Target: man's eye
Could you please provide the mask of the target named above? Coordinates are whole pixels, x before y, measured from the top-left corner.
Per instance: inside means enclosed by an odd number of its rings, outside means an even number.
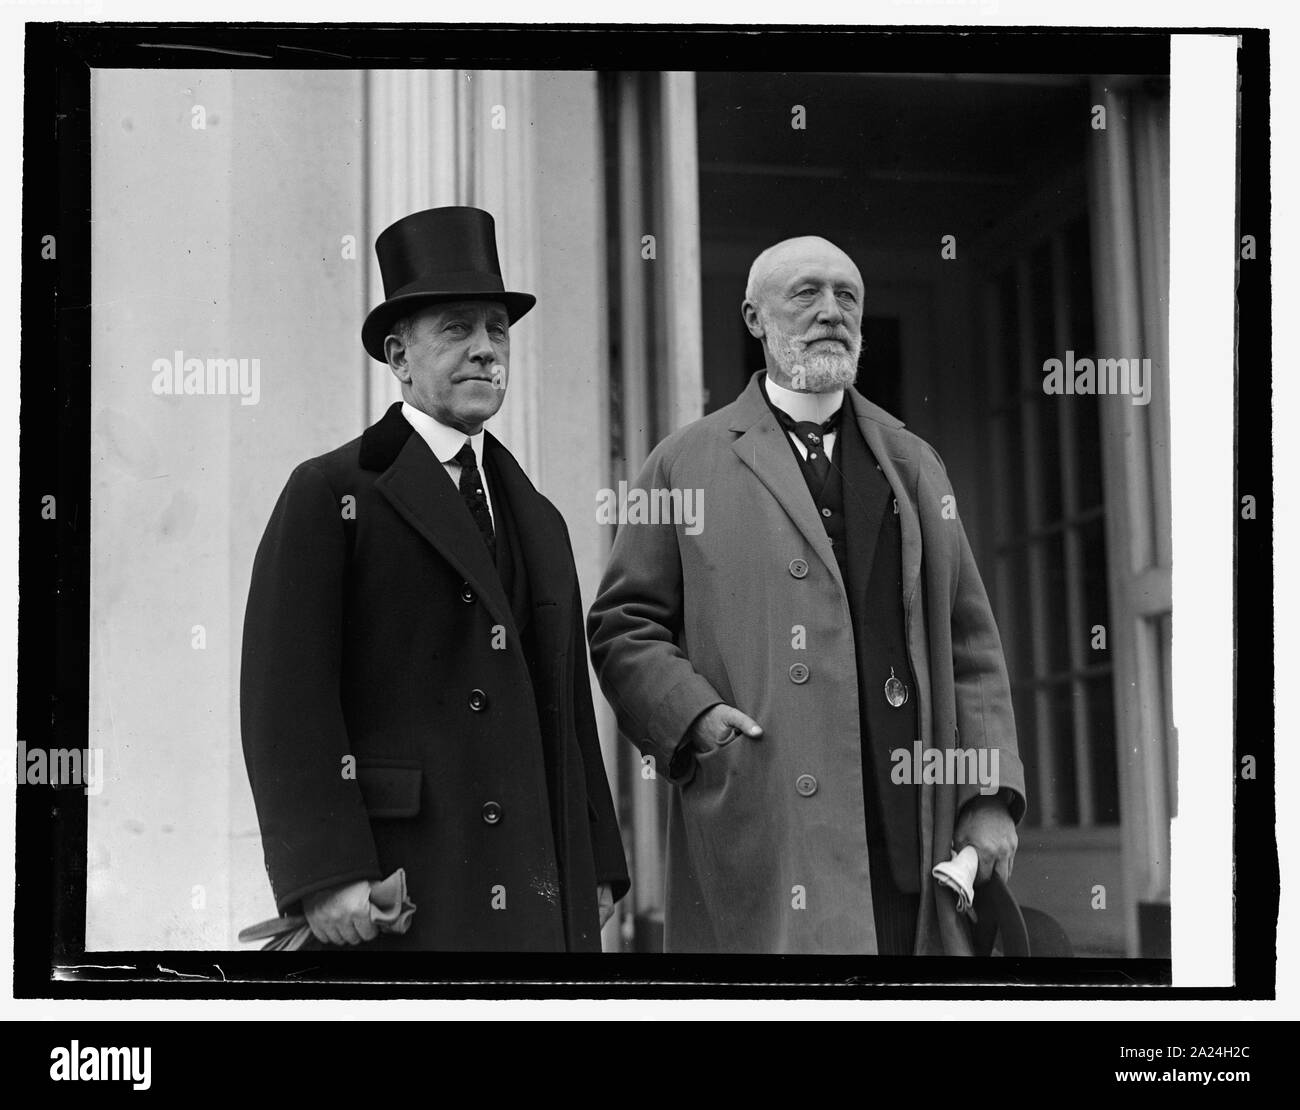
[[[850,291],[845,290],[840,292],[839,297],[851,303],[856,303],[857,297]]]

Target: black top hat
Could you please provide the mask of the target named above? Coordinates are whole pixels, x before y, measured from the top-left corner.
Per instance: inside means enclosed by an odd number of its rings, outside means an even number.
[[[490,300],[504,304],[511,325],[533,307],[537,299],[531,294],[505,291],[496,247],[494,218],[487,212],[473,207],[453,206],[419,211],[394,222],[377,237],[375,248],[384,284],[385,301],[370,312],[361,330],[364,349],[374,358],[385,363],[384,342],[394,321],[429,304],[463,300]]]

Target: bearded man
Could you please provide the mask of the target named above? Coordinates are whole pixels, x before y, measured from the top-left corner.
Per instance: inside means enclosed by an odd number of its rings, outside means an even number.
[[[652,451],[636,486],[694,496],[703,516],[689,529],[674,521],[622,526],[588,624],[593,662],[624,733],[671,784],[665,934],[667,951],[970,955],[971,937],[953,895],[932,877],[932,868],[969,844],[979,854],[978,883],[996,871],[1009,878],[1025,803],[1008,680],[998,634],[941,459],[929,446],[855,389],[865,289],[857,266],[825,238],[803,237],[776,243],[754,260],[742,309],[747,328],[763,343],[766,366],[732,404],[670,435]],[[917,743],[929,750],[965,752],[970,759],[945,757],[944,767],[993,766],[999,781],[917,781],[895,772]]]

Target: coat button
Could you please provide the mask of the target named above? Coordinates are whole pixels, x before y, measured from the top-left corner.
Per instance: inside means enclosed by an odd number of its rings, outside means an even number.
[[[483,805],[482,810],[482,818],[485,823],[489,825],[496,825],[502,820],[502,808],[498,802],[490,801]]]
[[[789,671],[790,680],[796,684],[803,684],[807,682],[810,676],[809,668],[804,663],[795,663],[790,666]]]
[[[473,603],[475,599],[474,593],[468,582],[463,583],[460,595],[462,600],[467,603]]]
[[[821,511],[822,515],[827,518],[831,517],[832,513],[831,509],[827,507],[823,507]]]
[[[816,778],[809,774],[803,774],[798,777],[795,784],[797,793],[804,797],[809,797],[816,793],[818,786]]]
[[[486,693],[480,689],[473,689],[469,696],[469,705],[472,711],[481,712],[487,708],[488,700]]]
[[[789,571],[792,576],[797,579],[802,579],[806,577],[808,573],[808,564],[803,558],[795,558],[789,564]]]

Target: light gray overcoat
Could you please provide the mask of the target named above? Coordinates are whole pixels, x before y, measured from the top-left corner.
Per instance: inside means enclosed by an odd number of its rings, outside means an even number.
[[[673,783],[669,814],[665,946],[666,951],[869,954],[876,951],[866,844],[857,680],[848,599],[836,559],[789,444],[761,394],[758,373],[737,401],[665,438],[652,452],[634,486],[648,490],[703,491],[699,523],[622,524],[588,624],[594,667],[625,733],[667,778],[670,759],[695,716],[718,701],[737,706],[764,727],[762,739],[741,738],[690,761]],[[1024,782],[1001,643],[942,462],[932,448],[852,388],[845,399],[896,495],[901,516],[903,586],[908,646],[918,685],[920,741],[928,748],[996,748],[1001,786],[1014,791],[1013,817],[1023,814]],[[949,858],[956,814],[979,786],[924,784],[918,809],[923,877],[916,954],[971,954],[969,935],[947,890],[938,895],[928,867]],[[793,681],[790,667],[803,663],[810,673],[806,682]],[[801,625],[807,647],[797,647]]]

